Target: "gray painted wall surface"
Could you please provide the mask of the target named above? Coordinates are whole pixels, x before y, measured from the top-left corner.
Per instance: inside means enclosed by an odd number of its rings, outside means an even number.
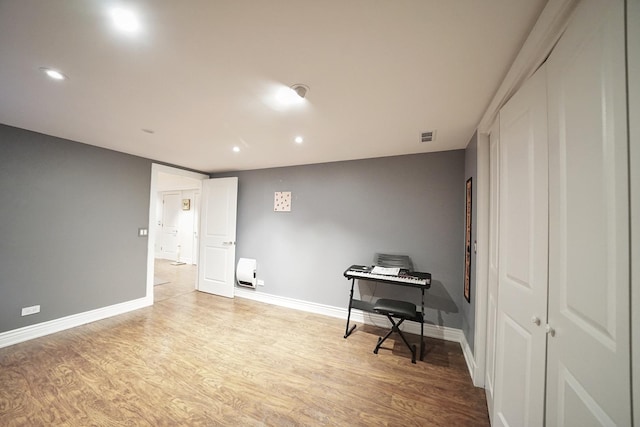
[[[465,183],[468,178],[472,177],[472,225],[471,240],[472,244],[471,259],[470,294],[470,304],[463,296],[461,309],[462,317],[462,330],[472,352],[474,351],[475,315],[475,309],[477,296],[476,291],[476,254],[473,248],[473,244],[476,240],[477,230],[477,174],[477,151],[478,147],[477,138],[477,130],[470,141],[465,151]],[[464,262],[462,268],[464,273]]]
[[[6,331],[143,297],[146,293],[146,269],[147,239],[137,237],[137,228],[148,226],[151,161],[133,156],[7,126],[0,125],[0,217],[2,230],[0,242],[0,332]],[[40,314],[21,317],[21,308],[40,304]]]
[[[218,174],[212,177],[239,176],[236,258],[255,258],[258,263],[258,277],[266,283],[256,291],[337,307],[347,307],[349,284],[342,274],[350,264],[371,264],[375,252],[411,255],[416,270],[432,272],[433,284],[427,298],[426,318],[429,322],[459,329],[462,323],[459,308],[462,302],[464,214],[464,150],[444,152]],[[419,291],[400,287],[360,282],[359,291],[364,299],[391,296],[419,302]],[[292,191],[292,212],[273,212],[274,191]]]

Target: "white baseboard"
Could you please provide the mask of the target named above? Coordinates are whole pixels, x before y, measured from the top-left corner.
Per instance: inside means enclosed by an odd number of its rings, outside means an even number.
[[[109,306],[40,323],[1,333],[0,334],[0,348],[6,347],[15,344],[29,340],[89,323],[149,306],[153,304],[153,298],[144,297],[139,299],[129,301]]]
[[[235,287],[235,296],[278,306],[284,307],[346,320],[348,313],[348,308],[337,307],[263,293],[251,289]],[[437,325],[424,324],[424,336],[460,343],[464,340],[464,336],[461,330]],[[350,321],[360,323],[383,327],[388,327],[389,323],[386,317],[373,313],[366,313],[359,310],[352,310]],[[420,324],[415,322],[410,322],[402,324],[402,330],[416,335],[420,335]],[[464,356],[468,359],[467,354]]]
[[[473,382],[475,387],[481,387],[481,386],[476,377],[476,364],[474,356],[466,339],[463,333],[461,333],[461,342],[460,342],[463,353],[471,378]]]

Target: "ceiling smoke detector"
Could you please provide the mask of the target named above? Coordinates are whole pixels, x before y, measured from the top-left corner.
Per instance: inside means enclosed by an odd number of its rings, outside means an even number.
[[[426,142],[431,142],[436,139],[435,138],[436,131],[435,130],[433,131],[426,131],[421,133],[421,141],[419,141],[423,143]]]

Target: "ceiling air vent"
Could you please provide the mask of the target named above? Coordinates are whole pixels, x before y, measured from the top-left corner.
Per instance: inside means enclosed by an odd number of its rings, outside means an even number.
[[[428,131],[421,133],[421,142],[432,142],[435,138],[435,131]]]

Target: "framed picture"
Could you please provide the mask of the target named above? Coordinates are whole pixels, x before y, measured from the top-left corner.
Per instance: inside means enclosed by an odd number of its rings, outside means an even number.
[[[287,192],[275,192],[274,199],[274,212],[291,212],[291,191]]]
[[[464,287],[464,297],[470,304],[470,288],[471,266],[471,251],[472,245],[471,241],[472,219],[472,178],[470,177],[466,182],[466,192],[465,215],[465,264]]]
[[[182,210],[188,211],[189,209],[190,211],[190,199],[182,199]]]

